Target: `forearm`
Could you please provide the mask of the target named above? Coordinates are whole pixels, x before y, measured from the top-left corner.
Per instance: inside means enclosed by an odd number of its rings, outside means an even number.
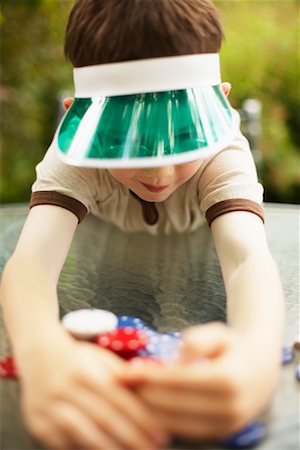
[[[276,353],[281,343],[284,317],[284,310],[283,293],[280,279],[277,267],[271,255],[267,251],[259,255],[252,255],[247,258],[238,266],[225,283],[227,298],[227,309],[228,321],[231,326],[245,334],[249,335],[253,341],[262,347],[265,346],[271,351],[272,347]]]
[[[28,349],[36,345],[42,345],[44,341],[49,340],[55,331],[59,332],[60,328],[58,317],[58,304],[55,279],[47,274],[46,269],[33,258],[18,255],[12,257],[5,267],[1,283],[1,302],[4,315],[5,324],[15,353],[17,357],[27,353]]]

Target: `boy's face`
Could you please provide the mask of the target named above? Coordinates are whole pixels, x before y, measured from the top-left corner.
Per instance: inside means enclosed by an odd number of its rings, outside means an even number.
[[[139,197],[146,201],[153,202],[161,202],[165,200],[180,186],[189,180],[197,171],[201,164],[202,160],[197,160],[185,164],[147,169],[109,169],[109,171],[114,178],[135,193]],[[226,97],[228,97],[231,89],[231,84],[227,82],[222,84],[222,88]]]
[[[197,160],[188,163],[163,167],[144,169],[109,169],[110,174],[118,181],[136,194],[137,196],[146,201],[153,202],[161,202],[165,200],[180,186],[186,182],[196,173],[200,166],[202,161],[201,160]]]
[[[118,181],[137,195],[137,196],[146,201],[153,202],[161,202],[165,200],[180,186],[189,180],[197,171],[201,164],[202,160],[196,160],[189,163],[182,164],[163,167],[144,169],[108,169],[111,175]],[[231,84],[226,82],[221,85],[226,98],[229,94],[231,89]],[[64,107],[67,111],[72,104],[74,100],[73,98],[66,98],[64,101]]]

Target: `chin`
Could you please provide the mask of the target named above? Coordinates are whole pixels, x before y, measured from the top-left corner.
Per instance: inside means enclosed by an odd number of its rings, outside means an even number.
[[[171,194],[170,192],[163,192],[154,194],[149,192],[150,193],[140,192],[142,193],[136,192],[136,195],[145,201],[158,203],[161,202],[165,201]]]

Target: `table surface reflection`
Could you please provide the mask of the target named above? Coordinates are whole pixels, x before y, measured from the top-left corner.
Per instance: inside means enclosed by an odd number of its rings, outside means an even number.
[[[151,236],[145,233],[125,234],[112,225],[102,222],[94,217],[88,217],[78,228],[59,282],[59,293],[61,314],[78,308],[95,307],[110,310],[116,314],[138,316],[151,326],[161,331],[176,331],[189,325],[216,320],[225,320],[225,296],[221,273],[209,231],[206,225],[194,233]],[[266,204],[266,230],[271,251],[280,269],[286,297],[286,322],[284,343],[288,345],[299,331],[299,210],[297,206],[277,204]],[[294,376],[295,362],[283,369],[280,383],[271,403],[261,417],[267,424],[268,438],[257,448],[261,450],[295,450],[299,448],[298,424],[299,410],[299,387]],[[17,382],[12,380],[1,380],[1,435],[0,448],[4,450],[41,449],[25,431],[19,411],[19,387]],[[26,204],[0,208],[1,272],[14,247],[28,211]],[[207,444],[176,442],[172,448],[213,450],[219,447]],[[1,357],[10,351],[1,313]]]

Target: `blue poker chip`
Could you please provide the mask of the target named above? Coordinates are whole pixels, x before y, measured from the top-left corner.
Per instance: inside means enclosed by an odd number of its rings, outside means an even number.
[[[284,365],[288,364],[293,361],[295,357],[295,353],[292,348],[288,347],[289,346],[285,346],[282,348],[281,361],[282,365]]]
[[[117,327],[119,328],[124,327],[128,327],[140,329],[144,329],[146,326],[144,321],[136,317],[128,316],[118,316],[118,323]]]
[[[263,423],[258,421],[253,421],[241,431],[219,441],[219,445],[223,448],[234,450],[235,449],[250,449],[255,447],[263,441],[266,436],[266,431],[265,427]]]
[[[153,329],[146,328],[142,330],[147,334],[148,338],[148,343],[144,352],[143,356],[152,356],[161,359],[165,361],[170,361],[174,359],[177,355],[181,344],[181,340],[179,337],[175,337],[171,335],[166,333],[162,334],[154,331]]]
[[[300,381],[300,365],[299,363],[296,367],[295,374],[295,378],[296,376],[297,381]]]
[[[178,338],[181,338],[181,333],[177,331],[172,331],[174,332],[168,332],[164,334],[171,336],[172,337]]]
[[[160,334],[153,329],[147,326],[146,325],[143,329],[143,332],[147,335],[148,339],[148,344],[145,349],[138,352],[138,355],[144,357],[152,356],[156,356],[154,351],[155,349],[151,346],[149,347],[151,340],[153,343],[153,338],[158,335]],[[152,348],[152,352],[151,350]]]

